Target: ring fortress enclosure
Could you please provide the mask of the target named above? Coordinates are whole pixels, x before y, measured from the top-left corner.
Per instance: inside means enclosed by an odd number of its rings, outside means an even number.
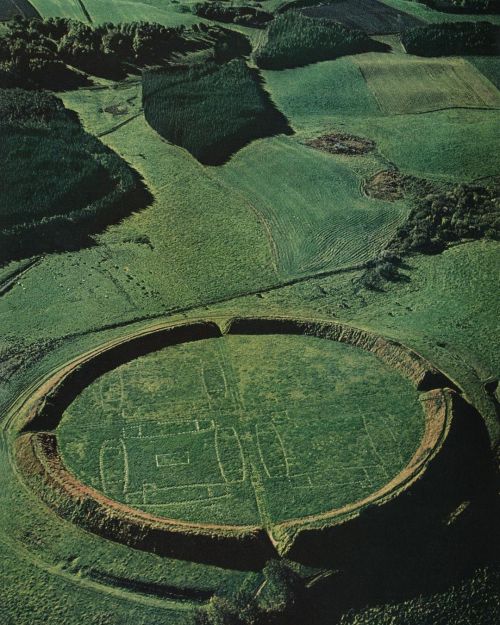
[[[99,347],[70,363],[43,384],[17,414],[21,431],[16,444],[16,462],[27,483],[61,516],[107,538],[160,554],[239,568],[257,568],[278,552],[300,560],[303,553],[320,551],[323,541],[346,535],[346,528],[363,526],[365,520],[380,523],[426,475],[449,452],[447,437],[458,426],[453,411],[462,400],[445,376],[412,350],[366,331],[335,322],[274,318],[233,318],[220,323],[201,321],[153,328]],[[356,540],[356,531],[347,540]]]

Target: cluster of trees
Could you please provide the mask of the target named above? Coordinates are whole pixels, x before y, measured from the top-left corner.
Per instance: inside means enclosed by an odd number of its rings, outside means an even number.
[[[268,22],[273,19],[273,15],[266,11],[252,7],[246,6],[226,6],[219,2],[212,2],[211,1],[194,4],[193,11],[197,16],[208,19],[228,23],[233,23],[248,27],[261,28]]]
[[[26,88],[46,88],[55,90],[73,88],[87,81],[85,73],[115,78],[119,78],[138,68],[162,63],[174,53],[182,53],[211,47],[222,56],[234,47],[234,40],[243,36],[223,29],[200,24],[188,29],[183,27],[169,28],[156,23],[136,22],[117,24],[106,23],[93,27],[78,21],[63,18],[33,19],[18,18],[7,23],[0,37],[0,87],[18,86]]]
[[[304,622],[305,587],[303,579],[283,560],[270,560],[263,569],[263,580],[259,587],[252,592],[241,592],[232,597],[213,597],[207,606],[198,611],[196,617],[196,625],[289,625],[293,623],[297,625]]]
[[[187,68],[171,68],[167,71],[148,71],[143,74],[143,105],[146,120],[159,134],[169,141],[186,149],[202,163],[210,165],[221,165],[236,151],[252,140],[288,131],[286,119],[273,106],[266,92],[262,89],[258,75],[254,70],[250,70],[243,59],[234,59],[226,64],[205,63]]]
[[[256,49],[254,56],[255,61],[259,67],[266,69],[278,69],[291,68],[315,62],[332,59],[344,55],[382,49],[383,45],[377,43],[360,30],[350,29],[339,23],[324,19],[317,19],[309,18],[295,11],[289,11],[276,17],[270,24],[267,34],[267,40]]]
[[[46,251],[73,249],[88,243],[89,234],[124,216],[124,206],[129,211],[135,210],[148,201],[149,197],[138,176],[124,161],[95,138],[84,131],[76,115],[65,108],[61,100],[46,92],[15,89],[0,89],[0,186],[2,190],[2,201],[0,207],[0,263]]]
[[[407,29],[401,33],[401,41],[408,53],[423,56],[438,56],[474,54],[494,55],[500,53],[500,28],[488,22],[453,22],[449,23],[430,24],[419,27]]]
[[[432,8],[443,11],[467,13],[482,13],[491,14],[500,12],[500,0],[415,0],[423,3]]]
[[[444,189],[436,189],[422,198],[418,199],[406,222],[399,228],[395,236],[379,257],[372,261],[360,281],[366,288],[379,289],[385,280],[398,280],[400,276],[399,270],[404,256],[413,253],[435,254],[441,252],[449,245],[460,241],[487,238],[500,241],[500,195],[498,186],[487,187],[467,184],[457,184]]]
[[[488,238],[500,240],[500,194],[497,186],[488,187],[466,184],[457,184],[446,190],[436,191],[417,201],[417,205],[411,212],[407,221],[399,228],[396,236],[389,246],[392,250],[403,254],[411,252],[434,253],[442,251],[448,244],[462,240]]]

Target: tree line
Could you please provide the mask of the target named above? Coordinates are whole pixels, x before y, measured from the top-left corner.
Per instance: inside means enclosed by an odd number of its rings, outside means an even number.
[[[156,23],[136,22],[115,24],[106,23],[93,27],[78,21],[64,18],[30,19],[18,18],[6,23],[0,38],[0,87],[45,88],[55,90],[74,88],[89,81],[85,73],[116,79],[122,78],[129,73],[148,66],[162,64],[176,53],[185,53],[202,49],[214,49],[214,58],[240,53],[237,42],[244,36],[214,26],[201,24],[190,27],[166,27]]]
[[[473,54],[486,55],[497,55],[500,51],[500,28],[488,22],[451,22],[447,23],[429,24],[424,26],[406,29],[401,34],[401,41],[408,53],[423,56],[440,56]]]

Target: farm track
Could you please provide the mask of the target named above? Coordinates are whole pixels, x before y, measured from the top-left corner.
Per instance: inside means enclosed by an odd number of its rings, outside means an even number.
[[[4,295],[10,291],[16,284],[20,278],[24,277],[29,271],[41,263],[44,257],[37,257],[29,262],[29,263],[16,272],[8,276],[0,285],[0,297]]]
[[[92,18],[85,5],[84,4],[83,0],[75,0],[77,4],[78,4],[89,24],[93,24],[93,22]]]

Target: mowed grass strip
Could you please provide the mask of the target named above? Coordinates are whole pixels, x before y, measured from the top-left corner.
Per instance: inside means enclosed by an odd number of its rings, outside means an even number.
[[[381,248],[405,217],[407,208],[401,202],[387,203],[367,198],[361,191],[362,177],[345,161],[301,144],[297,141],[285,137],[257,142],[243,150],[218,172],[229,188],[240,193],[263,215],[270,227],[277,249],[279,268],[284,275],[293,276],[349,266],[367,261]]]
[[[32,4],[43,18],[54,17],[63,17],[78,20],[87,23],[86,17],[78,1],[76,0],[32,0]],[[105,3],[109,7],[112,3]]]
[[[423,59],[412,56],[369,54],[356,57],[356,61],[370,89],[383,111],[388,114],[396,114],[417,113],[450,108],[500,108],[500,93],[495,86],[469,63],[461,58]]]

